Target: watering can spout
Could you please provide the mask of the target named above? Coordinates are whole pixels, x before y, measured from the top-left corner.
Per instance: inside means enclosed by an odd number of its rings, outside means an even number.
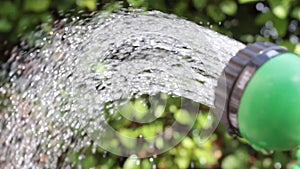
[[[300,57],[297,55],[287,50],[269,42],[256,42],[239,51],[235,56],[231,58],[218,81],[215,94],[215,113],[223,113],[222,122],[227,128],[230,134],[245,138],[251,145],[257,149],[276,150],[289,150],[300,145],[300,106],[299,102],[300,98]]]

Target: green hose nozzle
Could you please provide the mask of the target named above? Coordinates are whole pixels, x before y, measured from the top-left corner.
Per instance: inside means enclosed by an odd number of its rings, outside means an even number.
[[[271,43],[265,42],[258,42],[250,45],[239,51],[229,62],[218,81],[218,85],[216,89],[215,104],[215,113],[223,113],[222,122],[227,128],[230,134],[245,138],[253,147],[270,150],[289,150],[300,145],[300,58],[299,56]]]
[[[293,165],[291,169],[300,169],[300,149],[298,149],[296,153],[296,156],[297,160],[296,164]]]

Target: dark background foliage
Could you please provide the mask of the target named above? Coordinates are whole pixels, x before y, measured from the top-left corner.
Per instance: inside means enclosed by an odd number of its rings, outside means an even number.
[[[54,26],[54,22],[65,17],[70,17],[78,15],[79,11],[85,13],[102,10],[111,11],[117,10],[123,7],[143,8],[147,10],[159,10],[167,13],[171,13],[209,28],[245,43],[249,43],[260,40],[271,41],[286,47],[290,50],[300,54],[299,32],[300,10],[300,1],[294,0],[180,0],[125,0],[121,1],[111,0],[0,0],[0,62],[4,63],[9,57],[14,46],[18,45],[23,40],[30,45],[34,41],[30,33],[36,29],[42,29],[46,30],[50,29]],[[128,169],[157,167],[161,169],[166,168],[226,168],[231,169],[235,168],[239,169],[248,168],[274,168],[274,166],[284,166],[283,168],[290,167],[295,161],[294,151],[288,152],[277,152],[270,154],[255,151],[242,140],[233,140],[226,132],[221,125],[214,135],[204,144],[198,144],[196,138],[191,134],[186,137],[181,143],[171,150],[155,158],[151,161],[148,159],[141,159],[140,165],[136,165],[136,160],[120,157],[110,154],[99,148],[96,154],[92,154],[89,150],[85,150],[86,158],[79,162],[77,154],[72,154],[71,158],[74,163],[82,163],[83,168],[123,168]],[[197,129],[202,121],[200,117],[194,128]]]
[[[300,2],[296,0],[287,0],[283,1],[279,0],[260,1],[256,0],[200,0],[129,0],[125,1],[107,0],[2,0],[0,3],[0,52],[1,60],[4,61],[10,56],[9,52],[13,47],[20,42],[20,37],[25,37],[41,23],[47,23],[51,27],[54,21],[61,18],[63,13],[73,13],[75,16],[78,11],[90,12],[104,9],[111,10],[116,9],[121,6],[126,7],[130,6],[140,8],[144,8],[149,10],[156,9],[167,13],[171,13],[203,25],[208,26],[217,31],[225,34],[236,39],[246,43],[261,40],[273,41],[290,49],[299,51],[298,38],[299,30],[298,26],[300,18]]]

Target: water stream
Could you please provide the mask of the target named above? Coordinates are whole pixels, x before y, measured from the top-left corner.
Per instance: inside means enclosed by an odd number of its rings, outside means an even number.
[[[191,22],[156,11],[149,12],[135,11],[121,11],[107,16],[96,14],[85,19],[75,18],[73,22],[52,30],[46,35],[42,35],[36,43],[39,48],[29,51],[20,50],[16,52],[8,64],[10,69],[6,74],[8,82],[0,88],[1,93],[8,98],[0,101],[8,107],[0,115],[0,168],[47,168],[68,167],[69,160],[66,154],[70,151],[78,151],[91,145],[95,147],[99,146],[117,155],[128,156],[134,154],[139,156],[141,151],[146,152],[143,157],[165,152],[177,144],[189,131],[193,124],[183,124],[175,121],[163,132],[165,137],[171,131],[176,131],[180,133],[178,137],[170,138],[170,144],[150,151],[152,141],[143,142],[141,147],[122,148],[109,145],[110,141],[115,138],[125,139],[129,142],[135,143],[140,139],[123,137],[107,123],[107,114],[112,115],[119,112],[127,119],[141,124],[153,122],[159,116],[155,112],[160,105],[166,105],[166,97],[180,97],[181,113],[188,111],[193,119],[199,112],[201,105],[213,107],[214,91],[216,81],[227,61],[240,49],[245,45]],[[148,105],[147,114],[141,118],[126,114],[121,112],[137,100]],[[214,131],[222,115],[211,115],[212,125],[199,136],[203,141]]]

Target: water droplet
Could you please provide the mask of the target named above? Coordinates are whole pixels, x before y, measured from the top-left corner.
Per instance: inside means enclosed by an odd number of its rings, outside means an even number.
[[[138,165],[138,167],[141,163],[141,162],[138,158],[136,161],[136,165]]]
[[[102,155],[103,158],[106,158],[108,153],[106,152],[108,151],[104,151]]]
[[[282,168],[282,164],[278,162],[277,161],[274,165],[274,168],[277,169],[281,169]]]
[[[194,162],[191,162],[190,164],[190,168],[193,169],[195,168],[195,166]]]
[[[80,161],[84,159],[84,155],[79,155],[78,160],[80,160]]]

